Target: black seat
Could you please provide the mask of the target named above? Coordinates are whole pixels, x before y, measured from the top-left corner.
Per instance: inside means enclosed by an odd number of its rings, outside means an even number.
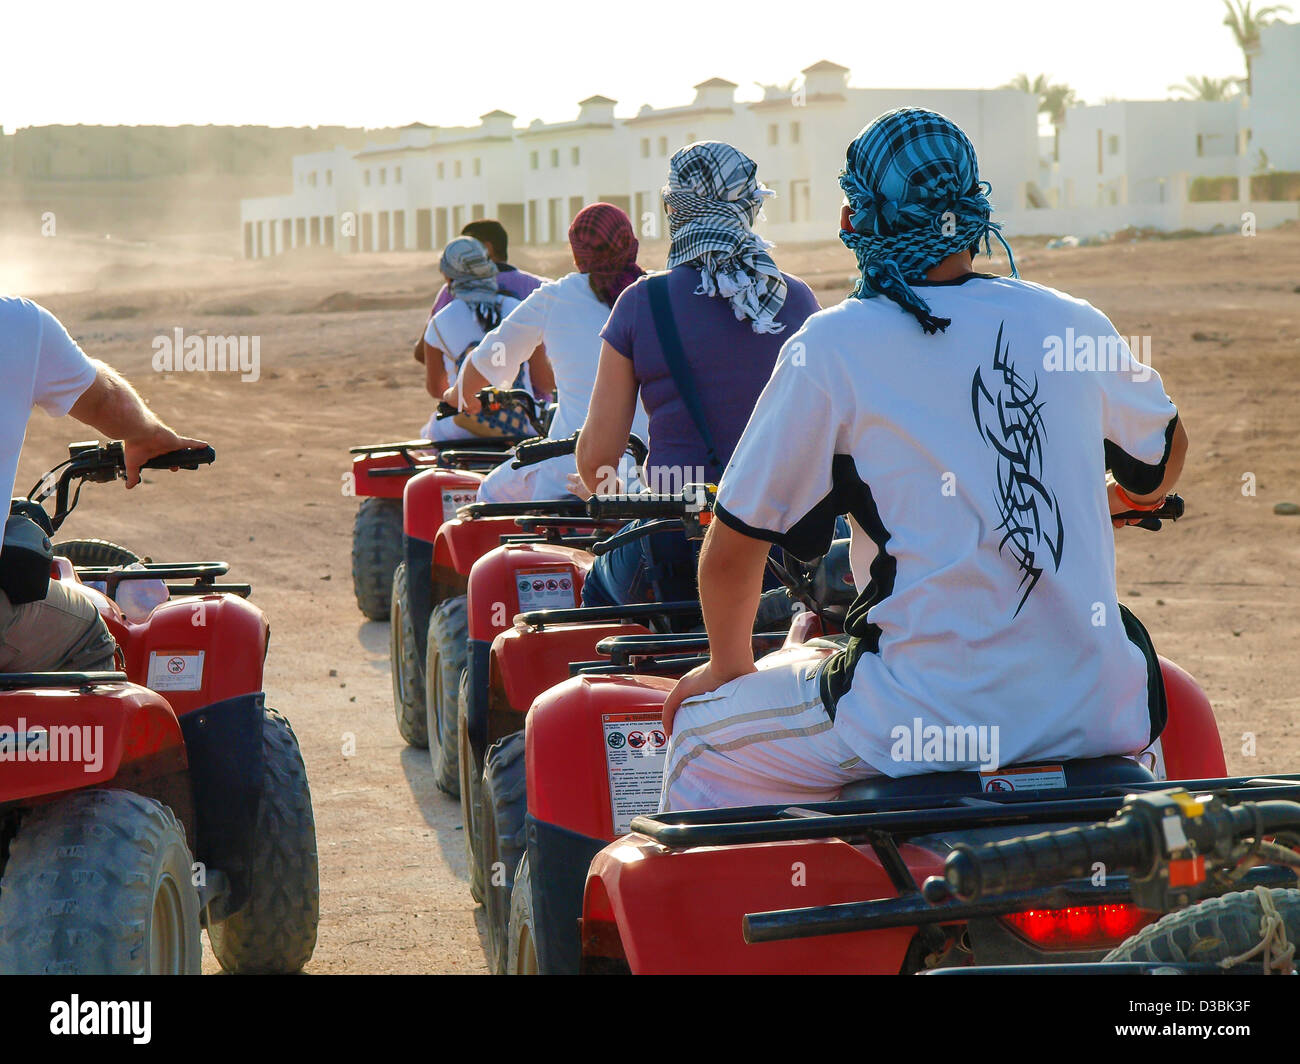
[[[930,773],[898,778],[880,776],[853,782],[845,787],[840,796],[840,800],[855,800],[901,798],[905,797],[978,795],[984,792],[986,782],[976,770]],[[1156,779],[1145,767],[1127,756],[1105,757],[1007,766],[1003,768],[1058,767],[1064,768],[1065,787],[1120,785],[1152,782]]]

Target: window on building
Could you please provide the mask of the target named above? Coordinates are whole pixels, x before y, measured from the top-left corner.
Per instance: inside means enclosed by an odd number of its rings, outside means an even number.
[[[550,154],[550,166],[555,169],[559,164],[559,148],[552,148]]]
[[[779,126],[776,122],[768,125],[768,145],[777,145],[779,142]]]
[[[801,135],[800,123],[797,121],[790,122],[790,142],[793,144],[799,144]]]
[[[308,176],[308,182],[309,186],[313,187],[317,187],[317,172],[313,171]]]
[[[1196,137],[1196,154],[1199,158],[1204,155],[1204,139],[1202,134],[1198,133]]]
[[[650,157],[651,142],[649,137],[642,137],[640,143],[641,157],[646,158]]]
[[[462,162],[458,160],[453,161],[453,174],[454,178],[458,179],[462,177]]]
[[[378,172],[378,183],[381,185],[386,185],[387,181],[387,168],[380,168]]]
[[[578,166],[580,163],[580,147],[574,145],[571,149],[571,165]]]
[[[1114,156],[1119,155],[1120,143],[1120,139],[1118,135],[1110,135],[1108,138],[1108,145],[1107,149],[1109,155]]]
[[[658,154],[662,157],[667,155],[668,144],[668,140],[666,136],[662,136],[658,138]]]
[[[394,168],[394,183],[399,185],[402,181],[402,168],[398,166]]]
[[[697,138],[696,134],[693,132],[689,132],[686,136],[684,143],[689,144],[696,142]]]
[[[481,158],[473,158],[473,174],[476,178],[481,176]]]
[[[333,178],[332,169],[327,169],[325,172],[325,180],[326,186],[332,186],[332,180]]]
[[[363,173],[363,184],[366,186],[370,186],[371,182],[371,171],[367,168]]]
[[[530,168],[534,170],[538,169],[539,165],[539,153],[533,150],[530,154]]]

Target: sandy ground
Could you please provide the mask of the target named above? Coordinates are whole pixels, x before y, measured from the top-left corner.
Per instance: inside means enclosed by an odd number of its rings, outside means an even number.
[[[426,753],[405,748],[394,727],[388,667],[388,625],[363,621],[351,593],[349,551],[355,502],[340,492],[350,444],[416,435],[430,405],[409,352],[435,287],[433,257],[415,254],[245,263],[140,246],[110,248],[68,237],[8,249],[8,264],[21,260],[33,294],[59,314],[88,352],[117,366],[176,428],[214,443],[219,462],[196,474],[154,474],[138,492],[91,485],[63,534],[112,538],[160,560],[224,559],[234,578],[250,581],[273,629],[266,683],[271,702],[290,716],[302,743],[313,790],[320,848],[322,900],[320,938],[310,973],[483,972],[482,925],[468,894],[459,808],[434,788]],[[1300,501],[1300,459],[1293,440],[1300,389],[1300,229],[1252,237],[1220,237],[1059,250],[1021,249],[1022,275],[1090,299],[1109,313],[1122,333],[1152,336],[1152,360],[1182,410],[1193,446],[1181,490],[1188,502],[1188,517],[1157,535],[1130,528],[1120,532],[1119,589],[1148,625],[1159,648],[1197,676],[1215,704],[1232,772],[1300,771],[1300,610],[1300,517],[1274,516],[1276,501]],[[152,339],[176,329],[260,336],[261,379],[246,383],[231,375],[166,375],[151,370]],[[808,278],[825,304],[843,295],[853,262],[838,245],[778,249],[781,266]],[[19,479],[22,491],[88,430],[36,414],[31,425]],[[567,267],[563,250],[519,255],[520,264],[556,275]],[[642,262],[662,264],[663,248],[647,247]]]

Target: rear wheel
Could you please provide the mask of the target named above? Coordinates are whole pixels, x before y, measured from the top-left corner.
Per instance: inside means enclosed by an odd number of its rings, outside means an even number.
[[[317,847],[311,798],[305,769],[296,737],[287,719],[275,710],[265,709],[263,720],[263,791],[257,818],[251,877],[251,893],[245,906],[221,923],[208,927],[211,949],[224,970],[236,974],[287,974],[299,971],[313,955],[319,919],[319,888]]]
[[[367,497],[362,500],[355,517],[352,546],[352,576],[355,596],[359,609],[369,619],[379,621],[389,617],[393,575],[402,557],[403,511],[401,499]]]
[[[507,959],[507,938],[512,892],[518,867],[525,848],[526,781],[525,776],[525,734],[520,730],[501,739],[489,749],[485,759],[481,805],[480,847],[485,878],[485,907],[488,925],[489,967],[494,974],[505,974]]]
[[[87,566],[102,567],[125,566],[142,561],[141,557],[129,549],[109,541],[97,539],[73,540],[53,545],[53,555],[68,558],[74,566]]]
[[[202,953],[198,894],[192,880],[193,859],[186,843],[184,829],[170,809],[156,801],[121,789],[81,791],[25,814],[11,845],[0,891],[0,972],[11,974],[200,974]]]
[[[460,803],[463,823],[462,829],[466,844],[470,891],[474,901],[482,903],[485,897],[483,868],[478,851],[478,838],[477,825],[481,815],[481,774],[477,769],[468,736],[467,708],[468,703],[469,669],[462,670],[459,684],[457,729],[458,739],[458,762],[460,782]]]
[[[1255,890],[1222,895],[1167,915],[1130,938],[1106,955],[1105,961],[1174,962],[1217,962],[1246,953],[1259,944],[1261,937],[1262,902]],[[1300,939],[1300,889],[1275,888],[1269,891],[1275,907],[1284,920],[1287,939],[1292,943]],[[1259,971],[1262,967],[1262,954],[1234,968],[1240,972]]]
[[[437,787],[452,796],[459,797],[459,744],[457,730],[457,713],[460,674],[468,666],[466,596],[457,596],[440,602],[431,615],[425,658],[425,686],[426,732]]]
[[[540,973],[536,945],[535,921],[529,862],[525,852],[516,874],[511,897],[504,970],[507,975],[536,975]]]
[[[390,668],[392,676],[396,720],[399,733],[408,744],[421,748],[428,747],[429,741],[426,725],[424,681],[421,674],[419,658],[424,648],[418,647],[413,620],[409,610],[408,576],[405,561],[397,564],[392,583],[390,629]]]

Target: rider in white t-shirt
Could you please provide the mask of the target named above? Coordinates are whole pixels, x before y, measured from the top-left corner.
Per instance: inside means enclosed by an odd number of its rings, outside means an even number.
[[[711,661],[680,680],[663,713],[671,734],[662,801],[665,809],[833,799],[853,779],[964,769],[980,765],[981,752],[922,752],[910,738],[929,729],[992,729],[998,765],[1138,753],[1165,723],[1148,696],[1156,665],[1145,630],[1116,601],[1111,513],[1158,506],[1181,471],[1187,436],[1156,372],[1136,361],[1104,315],[1079,299],[1014,278],[973,273],[970,252],[995,229],[968,138],[942,115],[911,109],[883,115],[851,144],[842,183],[848,198],[841,235],[859,259],[861,280],[853,298],[812,316],[786,344],[721,482],[714,521],[700,562],[700,593],[710,638]],[[811,560],[829,547],[834,517],[850,516],[852,570],[860,594],[847,619],[848,647],[826,659],[804,658],[755,672],[750,637],[764,562],[771,542]],[[1108,489],[1102,473],[1109,465],[1119,485]],[[1081,357],[1060,358],[1065,344],[1075,345]]]
[[[0,298],[0,479],[0,489],[11,496],[31,408],[38,405],[50,416],[70,415],[107,436],[124,441],[128,489],[139,482],[141,465],[150,458],[181,448],[206,446],[203,442],[178,436],[151,412],[127,382],[107,366],[86,356],[51,312],[24,298]],[[111,669],[114,643],[92,602],[67,584],[52,580],[45,600],[15,605],[0,590],[0,672]]]

